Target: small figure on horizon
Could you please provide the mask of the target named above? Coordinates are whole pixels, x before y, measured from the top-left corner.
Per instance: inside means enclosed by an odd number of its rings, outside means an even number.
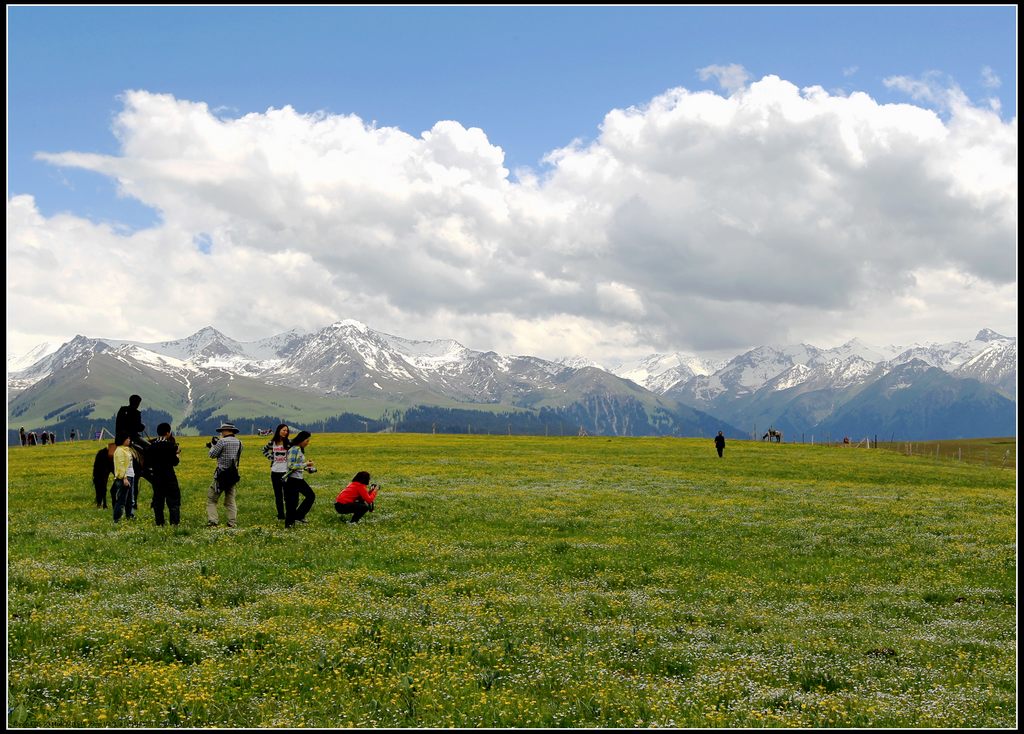
[[[714,440],[715,446],[719,457],[722,459],[725,445],[725,438],[722,431],[719,431],[717,435]]]
[[[20,439],[22,447],[27,445],[27,435],[23,426],[19,430]]]

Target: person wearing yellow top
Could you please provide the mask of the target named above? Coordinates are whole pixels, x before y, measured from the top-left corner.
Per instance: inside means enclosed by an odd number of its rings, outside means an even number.
[[[133,498],[132,483],[134,474],[133,467],[133,455],[129,447],[131,443],[131,436],[127,434],[119,434],[116,439],[117,447],[114,453],[114,481],[111,490],[114,497],[113,508],[113,519],[115,523],[119,522],[123,512],[128,519],[134,519],[135,513],[133,505]]]

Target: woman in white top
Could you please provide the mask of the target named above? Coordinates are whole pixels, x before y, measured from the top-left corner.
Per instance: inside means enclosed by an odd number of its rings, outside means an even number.
[[[263,453],[271,463],[271,480],[275,498],[278,519],[285,519],[284,492],[284,479],[287,468],[287,457],[290,446],[289,437],[290,430],[286,424],[280,424],[276,429],[271,440],[263,447]]]

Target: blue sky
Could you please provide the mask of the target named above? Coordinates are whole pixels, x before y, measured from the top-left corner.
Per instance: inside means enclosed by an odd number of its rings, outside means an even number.
[[[232,263],[254,258],[235,285],[247,293],[228,318],[226,334],[243,340],[347,317],[410,338],[456,338],[475,348],[553,357],[560,351],[607,359],[671,350],[733,350],[762,343],[804,341],[829,346],[854,336],[877,344],[966,339],[983,326],[1016,335],[1016,7],[380,7],[8,7],[8,258],[37,261],[41,270],[8,275],[8,334],[16,352],[81,333],[136,340],[178,339],[211,323]],[[86,289],[70,248],[81,258],[119,248],[143,271],[169,252],[192,287],[183,295],[171,279],[153,286],[172,315],[154,317],[141,334],[131,318],[138,302],[99,277]],[[313,323],[300,323],[274,306],[276,255],[289,259],[291,307]],[[46,278],[67,302],[51,314],[34,281]]]

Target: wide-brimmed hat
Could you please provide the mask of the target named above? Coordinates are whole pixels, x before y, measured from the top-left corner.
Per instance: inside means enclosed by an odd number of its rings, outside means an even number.
[[[233,424],[229,423],[225,423],[216,429],[217,432],[230,431],[234,433],[238,433],[239,429],[234,426]]]

